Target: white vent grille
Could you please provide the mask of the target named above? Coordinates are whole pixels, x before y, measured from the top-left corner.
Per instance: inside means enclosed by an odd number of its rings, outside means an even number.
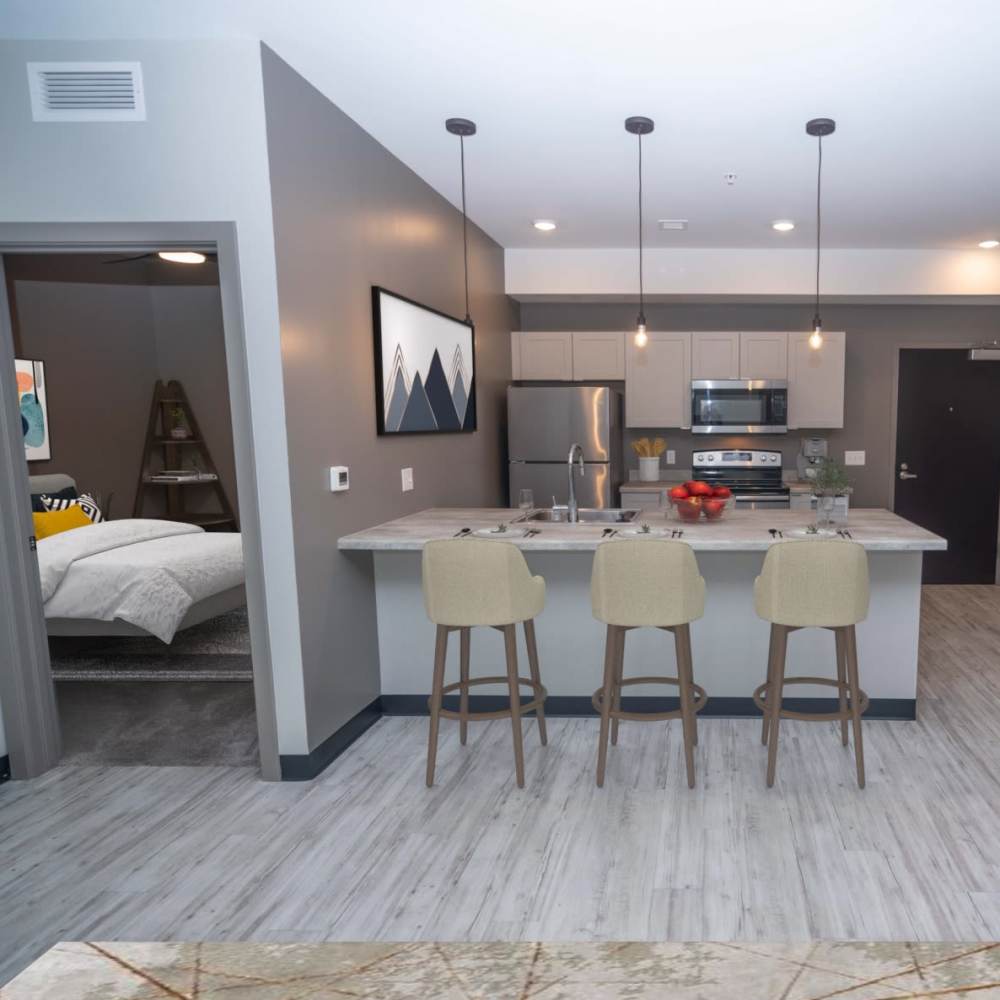
[[[136,62],[51,62],[53,63],[27,63],[33,120],[44,122],[143,121],[146,117],[140,64]]]

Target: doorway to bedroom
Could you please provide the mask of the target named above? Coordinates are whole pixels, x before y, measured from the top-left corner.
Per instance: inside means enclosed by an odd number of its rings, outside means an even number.
[[[114,765],[256,765],[259,752],[221,292],[215,252],[162,253],[151,251],[116,253],[5,253],[2,260],[49,645],[64,763]]]

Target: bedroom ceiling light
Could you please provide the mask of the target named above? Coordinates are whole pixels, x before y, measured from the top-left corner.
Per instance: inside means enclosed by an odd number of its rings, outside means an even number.
[[[464,151],[464,139],[476,134],[477,128],[475,122],[464,118],[455,117],[446,119],[445,126],[448,133],[459,136],[460,142],[461,193],[462,201],[463,251],[465,294],[465,322],[472,326],[469,301],[468,253],[465,170]]]
[[[978,247],[984,249],[993,249],[1000,246],[1000,240],[993,239],[990,239],[979,242]]]
[[[205,262],[206,257],[203,253],[191,251],[161,251],[156,255],[162,260],[174,263],[189,264],[200,264]]]
[[[777,220],[771,223],[771,228],[779,232],[788,232],[795,229],[795,225],[794,221],[788,220]]]
[[[557,226],[555,221],[546,219],[533,220],[533,226],[538,230],[545,232],[555,230]]]
[[[644,309],[643,260],[642,173],[642,136],[651,133],[654,129],[653,119],[641,116],[631,116],[624,121],[626,131],[636,136],[638,141],[638,239],[639,261],[639,305],[634,342],[637,347],[644,348],[648,342]]]
[[[821,249],[821,189],[822,167],[822,141],[824,136],[832,135],[837,125],[833,119],[825,118],[815,118],[806,123],[806,133],[817,138],[818,152],[816,198],[816,265],[815,304],[813,322],[813,329],[808,342],[811,349],[818,350],[823,345],[822,324],[819,308]]]

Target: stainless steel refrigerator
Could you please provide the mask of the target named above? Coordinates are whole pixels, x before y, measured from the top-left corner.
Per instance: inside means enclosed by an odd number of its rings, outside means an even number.
[[[618,491],[623,478],[622,435],[622,395],[608,387],[592,386],[529,387],[510,386],[508,390],[508,445],[510,506],[517,507],[520,489],[531,488],[536,507],[548,507],[554,501],[564,505],[568,499],[567,457],[572,443],[579,443],[583,449],[585,473],[576,472],[576,497],[580,507],[603,508],[618,507]]]

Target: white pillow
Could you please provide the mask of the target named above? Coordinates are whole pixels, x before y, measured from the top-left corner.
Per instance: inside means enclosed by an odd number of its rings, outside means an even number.
[[[41,495],[41,502],[47,511],[63,510],[75,505],[79,506],[92,523],[98,523],[104,520],[103,514],[95,499],[89,494],[85,493],[74,499],[63,499],[53,498],[46,494]]]

